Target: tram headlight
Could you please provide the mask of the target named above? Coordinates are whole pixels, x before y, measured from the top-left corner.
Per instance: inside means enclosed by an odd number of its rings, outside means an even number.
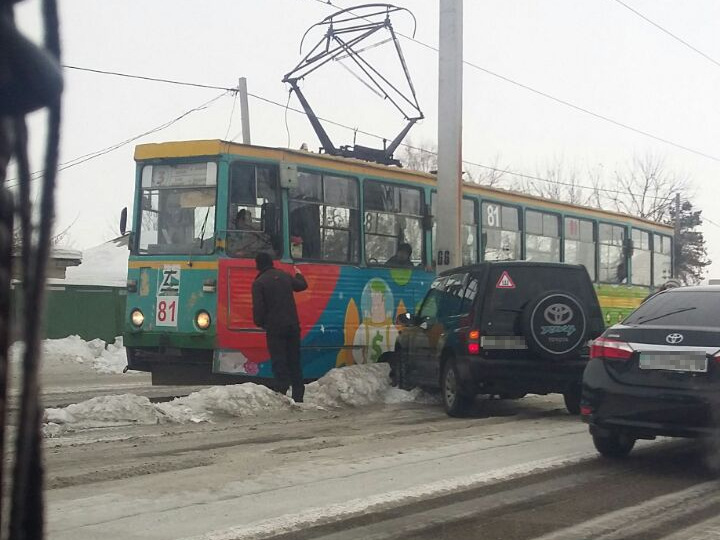
[[[211,318],[208,312],[204,311],[199,311],[195,318],[195,322],[198,328],[202,330],[205,330],[209,328],[211,323]]]
[[[138,309],[136,309],[131,312],[131,316],[130,316],[132,324],[138,328],[142,326],[144,321],[144,316],[142,312]]]

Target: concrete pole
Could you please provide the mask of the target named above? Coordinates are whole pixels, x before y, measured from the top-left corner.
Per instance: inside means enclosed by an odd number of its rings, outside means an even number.
[[[438,272],[462,265],[461,226],[462,173],[462,97],[463,73],[463,0],[440,0],[439,33],[439,91],[438,116],[438,204],[435,210],[435,217],[437,225],[437,244],[433,249]]]
[[[674,235],[673,242],[673,247],[671,255],[672,269],[672,277],[677,278],[679,274],[678,262],[677,257],[678,251],[677,247],[680,237],[680,193],[678,192],[675,197]]]
[[[241,109],[242,133],[242,140],[243,144],[251,144],[249,111],[248,100],[247,80],[244,76],[239,79],[238,91]]]

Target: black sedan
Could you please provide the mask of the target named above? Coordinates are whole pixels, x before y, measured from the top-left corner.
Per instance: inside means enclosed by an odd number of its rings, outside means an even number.
[[[596,448],[603,456],[624,457],[631,451],[637,439],[652,439],[657,436],[700,437],[715,435],[720,425],[720,285],[671,289],[652,296],[620,324],[607,329],[591,346],[591,358],[584,373],[581,407],[582,418],[588,424]]]

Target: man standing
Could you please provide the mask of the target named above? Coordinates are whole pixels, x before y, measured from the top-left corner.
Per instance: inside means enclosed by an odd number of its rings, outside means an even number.
[[[265,252],[259,252],[255,258],[258,274],[252,286],[253,318],[255,324],[266,331],[266,339],[276,383],[274,389],[284,395],[292,385],[292,398],[297,402],[303,402],[304,388],[300,357],[300,327],[293,292],[299,292],[307,289],[307,282],[296,267],[294,277],[274,267],[271,255]]]

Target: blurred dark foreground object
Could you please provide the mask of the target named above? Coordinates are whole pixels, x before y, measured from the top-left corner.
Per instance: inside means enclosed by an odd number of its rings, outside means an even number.
[[[48,255],[54,215],[54,193],[57,170],[60,131],[62,79],[60,60],[59,25],[55,0],[43,0],[44,47],[40,48],[22,35],[16,28],[13,10],[16,0],[0,0],[0,450],[4,462],[15,456],[10,468],[0,468],[0,485],[11,488],[0,490],[4,500],[0,501],[0,539],[17,540],[40,540],[44,537],[43,467],[41,430],[43,409],[39,397],[38,363],[39,351],[39,328],[44,306],[44,288]],[[6,436],[9,369],[8,349],[12,310],[10,305],[11,265],[13,250],[20,250],[21,258],[23,305],[21,327],[25,344],[21,372],[22,387],[14,453],[6,451]],[[45,157],[41,173],[32,176],[28,154],[28,136],[25,114],[45,107],[49,114]],[[16,166],[16,179],[7,181],[8,166],[12,157]],[[36,203],[31,202],[31,183],[39,179]],[[3,475],[3,470],[12,470],[11,482]],[[16,214],[19,218],[19,232],[16,236],[15,219]]]

